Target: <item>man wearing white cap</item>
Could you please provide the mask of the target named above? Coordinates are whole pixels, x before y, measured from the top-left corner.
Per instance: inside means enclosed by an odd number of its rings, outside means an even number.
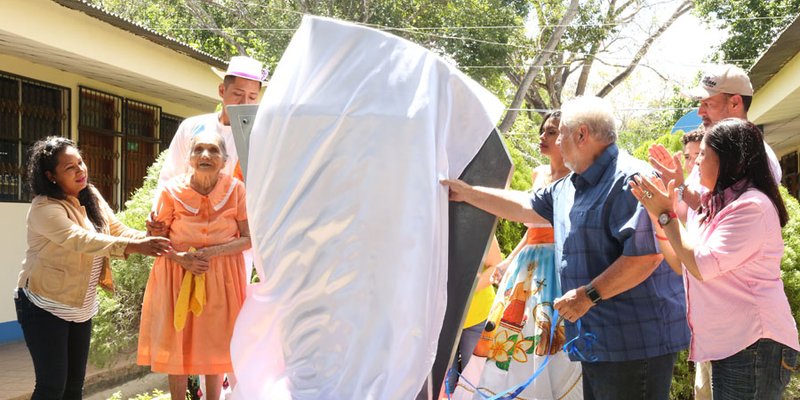
[[[702,119],[704,128],[708,129],[725,118],[738,118],[747,120],[747,112],[752,102],[753,90],[750,80],[745,71],[734,65],[726,64],[724,65],[713,65],[706,70],[697,86],[691,89],[684,91],[684,95],[700,103],[698,114]],[[701,194],[708,190],[700,185],[698,167],[694,168],[685,181],[680,166],[680,153],[676,153],[673,158],[662,145],[655,145],[650,148],[651,164],[662,173],[662,178],[665,184],[674,179],[678,191],[677,202],[676,207],[687,208],[687,221],[696,218]],[[711,400],[711,362],[697,363],[694,391],[695,400]],[[780,184],[782,172],[777,157],[768,144],[764,142],[765,149],[768,157],[773,178]]]
[[[252,104],[257,103],[262,84],[267,79],[267,71],[261,62],[246,56],[235,56],[230,60],[228,70],[224,72],[211,68],[224,79],[218,89],[223,106],[220,112],[206,114],[190,117],[182,122],[172,140],[160,174],[158,190],[170,179],[186,172],[190,147],[191,138],[200,133],[209,130],[217,131],[224,139],[229,156],[223,171],[224,173],[242,180],[242,173],[238,163],[238,156],[230,125],[230,121],[225,107],[229,105]]]

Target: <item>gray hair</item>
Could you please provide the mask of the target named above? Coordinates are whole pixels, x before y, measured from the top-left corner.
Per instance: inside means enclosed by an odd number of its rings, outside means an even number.
[[[213,137],[216,141],[220,149],[221,153],[223,157],[223,161],[227,162],[228,158],[228,154],[225,141],[223,137],[217,132],[213,131],[205,131],[192,136],[190,143],[190,150],[189,155],[191,156],[198,139],[202,136],[209,135]]]
[[[562,114],[560,123],[566,126],[571,132],[581,125],[586,125],[591,135],[599,140],[609,144],[613,143],[617,140],[616,124],[611,104],[605,99],[593,96],[580,96],[564,103],[561,108]]]

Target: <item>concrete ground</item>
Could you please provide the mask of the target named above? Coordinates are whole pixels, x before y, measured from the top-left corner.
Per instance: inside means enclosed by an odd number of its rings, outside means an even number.
[[[88,365],[85,383],[85,400],[106,400],[118,391],[122,391],[122,400],[126,400],[139,394],[149,392],[156,388],[166,392],[168,388],[165,374],[149,374],[149,368],[137,366],[130,355],[122,358],[112,365],[104,368],[98,368],[90,364]],[[0,344],[0,400],[29,400],[35,384],[35,378],[31,358],[24,341]]]
[[[122,400],[126,400],[134,397],[140,394],[147,393],[152,393],[153,389],[158,389],[166,394],[157,398],[166,400],[170,399],[168,392],[168,387],[167,376],[163,374],[150,373],[141,377],[88,396],[84,397],[84,400],[106,400],[112,397],[115,393],[120,392]]]

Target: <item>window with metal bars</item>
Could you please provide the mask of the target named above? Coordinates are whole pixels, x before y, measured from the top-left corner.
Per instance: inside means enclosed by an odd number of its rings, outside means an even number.
[[[161,111],[159,107],[127,99],[125,99],[125,130],[124,134],[125,146],[123,154],[124,160],[123,201],[127,201],[137,188],[142,186],[148,167],[155,161],[159,147],[158,137]]]
[[[123,98],[115,95],[84,87],[79,87],[79,128],[78,143],[84,160],[88,169],[89,179],[97,188],[112,208],[117,209],[121,205],[118,188],[120,181],[118,172],[119,160],[121,156],[119,142],[123,134],[122,114],[123,110]]]
[[[90,174],[90,178],[113,208],[118,209],[127,201],[136,189],[142,186],[148,167],[154,162],[158,152],[168,147],[169,141],[165,141],[165,130],[173,129],[168,133],[170,141],[178,126],[173,124],[173,120],[180,124],[181,118],[161,113],[161,107],[84,87],[80,87],[79,123],[79,143]]]
[[[7,202],[30,201],[32,196],[24,183],[25,171],[27,164],[27,153],[30,147],[36,140],[48,136],[68,136],[70,121],[70,89],[63,87],[10,74],[0,72],[0,201]]]
[[[163,113],[161,114],[160,133],[160,142],[162,151],[168,149],[175,134],[180,125],[184,118],[177,116]]]

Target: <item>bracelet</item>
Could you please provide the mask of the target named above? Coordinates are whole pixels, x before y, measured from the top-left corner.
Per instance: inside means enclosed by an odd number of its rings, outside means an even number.
[[[668,238],[664,236],[661,236],[657,234],[655,234],[655,238],[662,241],[668,241]]]

